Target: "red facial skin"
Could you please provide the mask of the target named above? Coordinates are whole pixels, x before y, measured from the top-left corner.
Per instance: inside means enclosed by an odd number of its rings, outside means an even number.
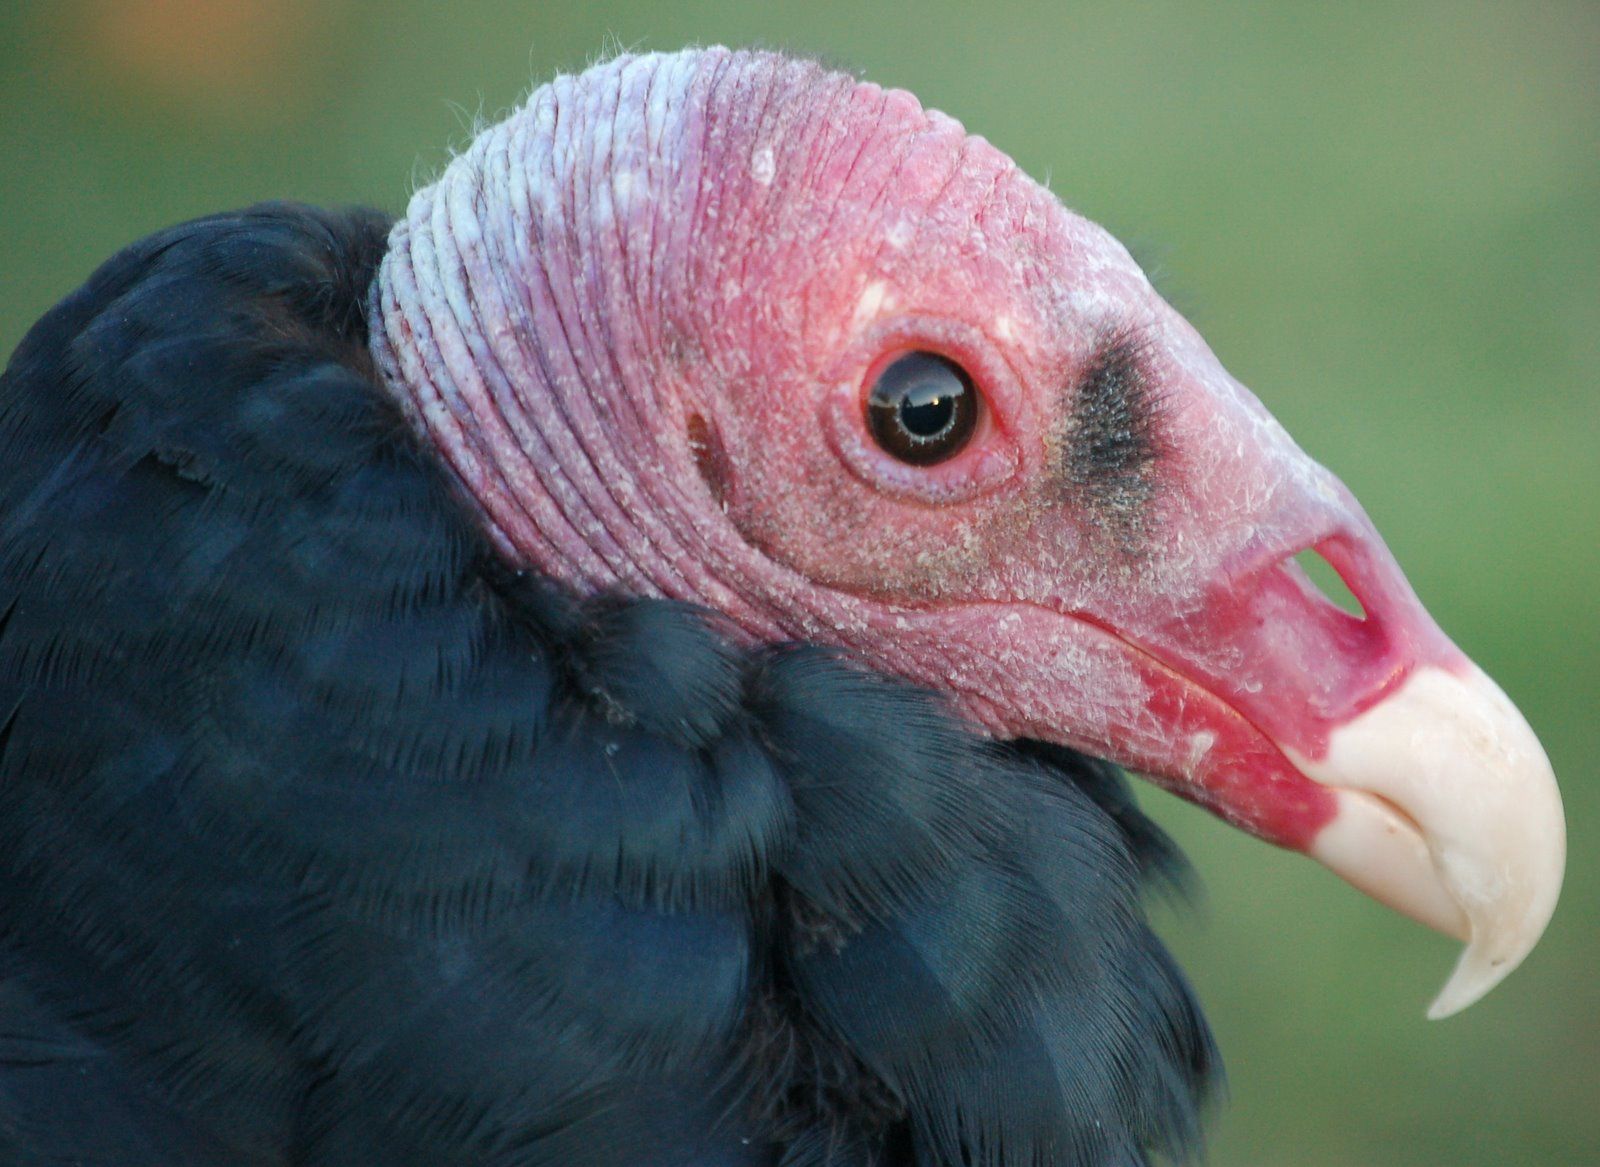
[[[481,138],[397,229],[376,297],[375,351],[392,385],[459,475],[506,553],[579,587],[681,597],[725,612],[749,638],[817,640],[946,694],[955,709],[994,734],[1064,742],[1142,771],[1256,835],[1304,851],[1335,812],[1333,795],[1301,774],[1282,751],[1322,758],[1331,732],[1383,697],[1421,663],[1464,669],[1465,661],[1428,618],[1353,497],[1301,451],[1150,285],[1116,240],[1063,207],[1000,152],[912,98],[781,57],[712,51],[618,61],[539,90],[527,108]],[[984,397],[976,432],[959,454],[934,467],[908,467],[877,447],[866,421],[865,398],[886,358],[921,348],[962,364]],[[1099,480],[1080,465],[1085,389],[1108,346],[1135,351],[1148,457]],[[1366,609],[1361,620],[1327,602],[1291,561],[1314,546],[1336,567]]]

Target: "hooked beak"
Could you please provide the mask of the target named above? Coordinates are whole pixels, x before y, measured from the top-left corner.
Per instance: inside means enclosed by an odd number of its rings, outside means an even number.
[[[1417,669],[1390,695],[1333,732],[1320,760],[1288,754],[1303,774],[1336,792],[1337,813],[1314,838],[1308,853],[1362,891],[1429,926],[1467,942],[1455,971],[1428,1011],[1429,1018],[1445,1018],[1476,1002],[1513,970],[1534,947],[1552,914],[1562,881],[1566,847],[1562,806],[1551,765],[1524,718],[1489,677],[1468,662],[1458,671],[1432,666]]]

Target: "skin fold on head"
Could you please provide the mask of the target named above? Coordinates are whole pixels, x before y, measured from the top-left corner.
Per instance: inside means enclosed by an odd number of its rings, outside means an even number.
[[[1553,910],[1565,862],[1562,808],[1548,762],[1520,714],[1430,620],[1359,504],[1333,475],[1307,457],[1103,230],[1069,211],[993,146],[907,95],[780,55],[710,50],[617,59],[542,87],[414,197],[373,289],[373,353],[408,416],[448,462],[506,557],[578,588],[690,600],[722,613],[750,640],[812,640],[943,693],[952,709],[1001,738],[1040,737],[1130,766],[1259,837],[1309,854],[1381,900],[1467,943],[1459,968],[1431,1011],[1441,1017],[1480,998],[1532,949]],[[1322,554],[1361,602],[1360,616],[1329,603],[1293,560],[1307,549]]]

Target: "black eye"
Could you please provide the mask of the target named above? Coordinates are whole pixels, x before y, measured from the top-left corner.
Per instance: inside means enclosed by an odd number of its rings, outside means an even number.
[[[961,367],[943,356],[921,351],[904,354],[886,366],[873,384],[867,403],[868,422],[875,439],[884,450],[903,462],[920,466],[936,464],[954,456],[966,445],[976,424],[979,407],[978,394],[968,374]]]

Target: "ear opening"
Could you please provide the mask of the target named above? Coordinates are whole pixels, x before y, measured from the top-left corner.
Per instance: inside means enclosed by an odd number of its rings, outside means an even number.
[[[691,413],[687,419],[686,432],[687,441],[695,463],[696,469],[718,506],[727,510],[728,460],[717,433],[700,413]]]

